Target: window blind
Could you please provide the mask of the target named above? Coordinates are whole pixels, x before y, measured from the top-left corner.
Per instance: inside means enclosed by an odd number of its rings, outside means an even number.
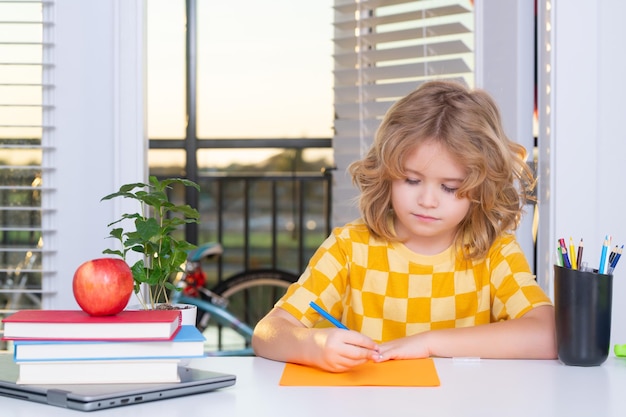
[[[337,172],[333,189],[333,221],[335,225],[343,224],[359,216],[354,200],[358,194],[348,175],[343,175],[351,162],[362,157],[370,146],[382,118],[392,104],[427,80],[438,79],[453,79],[463,81],[470,87],[474,87],[474,9],[472,0],[334,0],[334,94],[335,112],[333,146],[334,156]]]
[[[422,82],[433,79],[461,79],[473,86],[473,8],[470,1],[422,0],[371,0],[367,1],[335,0],[335,32],[334,81],[336,118],[335,123],[337,141],[358,137],[361,154],[368,148],[382,117],[391,104],[417,87]]]
[[[14,1],[0,0],[0,319],[18,309],[41,308],[42,282],[47,274],[42,268],[42,259],[46,251],[45,240],[50,231],[43,228],[45,210],[42,203],[51,190],[43,184],[48,170],[53,169],[46,166],[44,153],[53,150],[48,141],[52,108],[49,103],[52,85],[44,80],[49,78],[52,67],[49,60],[51,44],[44,41],[53,28],[50,19],[53,1]]]

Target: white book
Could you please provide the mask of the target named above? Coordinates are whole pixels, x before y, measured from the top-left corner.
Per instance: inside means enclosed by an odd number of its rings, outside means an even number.
[[[80,384],[135,383],[157,383],[180,382],[178,371],[179,360],[168,359],[166,360],[132,360],[84,361],[38,362],[17,362],[19,369],[17,384]]]

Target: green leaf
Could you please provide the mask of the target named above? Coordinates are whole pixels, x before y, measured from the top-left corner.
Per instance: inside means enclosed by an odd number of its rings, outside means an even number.
[[[136,228],[137,232],[137,238],[144,240],[152,240],[156,236],[160,236],[160,227],[155,218],[150,218],[143,220],[137,219],[135,223]]]
[[[110,235],[120,240],[120,241],[122,240],[123,228],[115,228],[111,230]]]
[[[118,250],[106,249],[103,252],[103,254],[107,254],[116,255],[122,258],[124,258],[124,253]]]
[[[131,268],[131,270],[134,280],[139,283],[143,283],[147,282],[147,277],[144,262],[143,260],[138,260]]]
[[[139,182],[122,185],[118,191],[105,196],[101,200],[109,200],[115,198],[128,198],[137,201],[139,207],[137,212],[124,214],[118,219],[110,223],[108,228],[130,219],[135,229],[124,230],[122,226],[111,228],[109,237],[119,240],[122,244],[122,250],[106,249],[102,253],[120,256],[124,259],[129,250],[142,255],[142,259],[131,267],[135,281],[135,292],[140,293],[142,283],[148,284],[148,296],[150,300],[163,297],[167,298],[168,291],[179,290],[171,281],[175,273],[182,271],[182,266],[186,260],[188,251],[197,247],[184,240],[177,240],[172,234],[185,224],[198,223],[200,216],[197,210],[186,204],[177,205],[169,201],[167,191],[174,184],[193,187],[199,191],[199,185],[192,181],[182,178],[169,178],[159,181],[156,176],[150,176],[147,184]]]
[[[147,184],[139,182],[138,183],[134,183],[126,184],[121,186],[119,192],[122,193],[127,193],[135,189],[136,188],[143,188],[148,187],[148,184]]]

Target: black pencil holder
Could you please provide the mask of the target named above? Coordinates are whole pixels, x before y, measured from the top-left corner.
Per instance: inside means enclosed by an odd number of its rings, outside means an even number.
[[[608,357],[610,342],[612,307],[612,293],[613,275],[601,274],[589,271],[574,270],[554,265],[554,295],[558,357],[561,362],[567,365],[580,366],[597,366],[602,364]]]

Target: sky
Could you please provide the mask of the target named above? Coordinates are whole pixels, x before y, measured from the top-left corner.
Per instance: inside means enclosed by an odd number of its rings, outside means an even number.
[[[260,2],[256,0],[242,0],[230,2],[198,0],[198,135],[203,138],[316,137],[332,137],[332,0],[319,0],[304,3],[300,0],[276,0]],[[184,133],[184,29],[183,1],[149,0],[148,5],[148,120],[150,137],[181,137]]]

